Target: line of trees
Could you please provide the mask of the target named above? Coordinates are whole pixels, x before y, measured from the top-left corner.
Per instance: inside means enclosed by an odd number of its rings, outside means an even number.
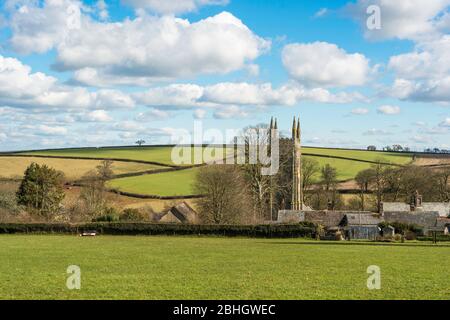
[[[425,201],[429,201],[446,202],[450,201],[450,167],[437,168],[435,169],[411,165],[399,167],[382,164],[380,159],[377,164],[372,165],[369,169],[364,170],[358,173],[355,179],[359,189],[359,206],[363,211],[366,207],[366,198],[368,193],[374,193],[376,200],[376,210],[381,210],[381,201],[393,201],[410,202],[412,196],[416,190],[423,195]]]

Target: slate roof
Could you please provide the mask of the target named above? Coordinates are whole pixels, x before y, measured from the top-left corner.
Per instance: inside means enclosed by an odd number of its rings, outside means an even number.
[[[169,211],[165,213],[159,218],[158,222],[163,223],[181,223],[183,222],[179,219]]]
[[[313,222],[321,225],[328,228],[338,226],[342,223],[344,216],[348,214],[356,213],[358,212],[346,211],[309,211],[305,213],[305,221]]]
[[[415,224],[424,227],[435,227],[436,221],[439,216],[439,212],[384,212],[383,217],[385,222],[396,222],[408,224]]]
[[[170,209],[168,213],[171,213],[176,217],[183,223],[196,223],[197,221],[197,215],[196,211],[189,206],[186,202],[181,202],[183,203],[178,204]]]
[[[362,215],[364,220],[368,221],[373,215],[369,212],[345,211],[336,211],[318,210],[304,211],[282,210],[278,213],[278,223],[293,223],[305,221],[315,223],[327,228],[336,227],[342,224],[346,215],[350,215],[355,216]],[[378,219],[370,222],[370,224],[377,224],[382,221]]]
[[[376,226],[383,221],[380,217],[379,215],[367,213],[348,213],[345,215],[345,219],[344,223],[349,226]]]
[[[186,202],[181,202],[183,203],[178,204],[170,209],[164,214],[160,217],[159,222],[168,223],[198,223],[198,217],[196,211],[189,206]]]

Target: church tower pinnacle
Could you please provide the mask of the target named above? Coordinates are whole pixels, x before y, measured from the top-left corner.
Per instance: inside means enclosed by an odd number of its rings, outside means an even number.
[[[292,179],[293,182],[292,187],[292,210],[303,210],[303,197],[302,192],[301,169],[301,135],[300,118],[296,119],[294,116],[292,131],[293,150]]]

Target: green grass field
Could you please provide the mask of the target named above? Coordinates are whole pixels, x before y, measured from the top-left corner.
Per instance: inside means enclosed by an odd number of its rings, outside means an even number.
[[[173,196],[176,195],[190,195],[194,194],[193,185],[198,168],[154,174],[123,178],[115,179],[109,181],[108,186],[122,191],[147,195]]]
[[[369,163],[348,160],[329,158],[318,157],[310,156],[303,156],[306,158],[311,158],[317,161],[320,167],[322,167],[327,164],[329,164],[337,169],[337,180],[342,181],[352,179],[355,177],[358,172],[366,169],[370,168],[371,164]],[[320,173],[315,177],[318,181],[320,178]]]
[[[447,270],[450,260],[450,246],[412,243],[408,244],[389,244],[329,243],[296,239],[280,240],[232,238],[184,237],[99,236],[94,238],[56,235],[0,235],[0,255],[2,259],[0,266],[0,299],[450,299],[450,278]],[[67,290],[66,285],[66,270],[69,265],[78,265],[81,269],[81,290]],[[368,290],[366,286],[368,276],[366,272],[368,265],[378,265],[381,269],[381,290]]]

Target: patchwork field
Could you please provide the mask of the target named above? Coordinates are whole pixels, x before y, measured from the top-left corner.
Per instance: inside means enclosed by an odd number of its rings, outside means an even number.
[[[337,168],[339,181],[352,180],[358,172],[371,166],[370,161],[382,160],[384,162],[400,165],[412,162],[412,154],[404,154],[384,152],[376,152],[360,150],[347,150],[304,147],[303,151],[306,157],[314,158],[322,166],[329,164]],[[185,171],[160,173],[156,174],[123,178],[110,181],[109,186],[127,192],[149,195],[159,195],[163,196],[186,195],[193,193],[192,187],[196,169],[190,169]],[[141,147],[91,148],[50,150],[29,152],[24,154],[48,156],[55,156],[122,159],[160,163],[162,166],[175,164],[171,161],[172,147],[168,146],[145,146]],[[33,161],[40,163],[45,163],[59,170],[63,170],[70,179],[78,178],[96,166],[98,162],[94,160],[77,160],[44,158],[33,158],[29,159],[23,158],[0,158],[0,166],[2,170],[0,176],[9,178],[20,176],[27,164]],[[138,163],[115,161],[115,174],[156,169],[161,167]],[[230,150],[223,151],[222,147],[215,147],[211,152],[207,152],[203,162],[210,162],[230,154]],[[190,150],[191,160],[196,152],[204,153],[205,148],[195,147]],[[427,159],[427,163],[431,163],[432,159]]]
[[[60,149],[28,152],[22,154],[30,154],[56,156],[89,157],[96,158],[94,157],[112,158],[159,162],[165,164],[174,164],[171,160],[172,147],[164,146],[152,147],[154,146],[144,146],[142,147],[112,148],[93,148],[71,149]],[[305,147],[302,149],[304,153],[335,157],[342,157],[360,160],[373,161],[380,159],[397,164],[405,164],[412,161],[412,156],[409,154],[403,154],[383,152],[375,152],[360,150],[343,150]],[[225,154],[231,151],[222,152],[220,147],[216,147],[217,155],[207,155],[204,160],[206,162],[219,158],[223,152]],[[192,159],[194,152],[198,151],[201,147],[194,147],[192,150]]]
[[[101,161],[93,160],[79,160],[67,159],[23,157],[0,157],[0,178],[5,178],[10,179],[22,177],[25,170],[32,162],[42,165],[45,164],[55,169],[63,172],[68,180],[74,180],[79,179],[90,171],[95,170]],[[128,162],[123,162],[115,161],[113,164],[113,170],[114,174],[118,174],[134,172],[138,172],[158,169],[163,168],[156,165]]]
[[[417,243],[401,244],[335,243],[310,241],[297,239],[280,240],[233,238],[110,236],[100,236],[93,238],[56,235],[0,235],[0,255],[2,259],[0,266],[1,299],[446,299],[450,299],[450,278],[447,273],[450,260],[450,246]],[[81,290],[67,290],[66,285],[67,275],[66,270],[69,265],[78,265],[81,269]],[[378,265],[381,269],[381,290],[367,290],[366,283],[369,276],[366,272],[369,265]]]

